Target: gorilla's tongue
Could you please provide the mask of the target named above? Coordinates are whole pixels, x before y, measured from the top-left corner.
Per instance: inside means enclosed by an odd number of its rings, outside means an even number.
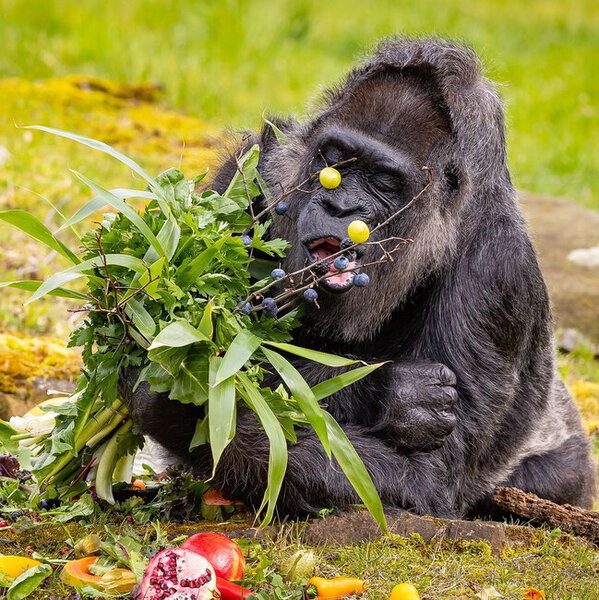
[[[325,260],[329,263],[330,273],[335,273],[335,275],[327,276],[324,282],[332,287],[345,288],[352,284],[354,274],[352,270],[356,267],[356,260],[350,261],[347,268],[342,271],[338,270],[333,264],[336,257],[331,256],[339,252],[339,243],[337,240],[325,239],[319,241],[312,245],[311,250],[312,255],[315,261]]]

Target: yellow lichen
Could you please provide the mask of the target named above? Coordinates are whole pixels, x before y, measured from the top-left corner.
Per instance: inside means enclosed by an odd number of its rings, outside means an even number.
[[[53,338],[38,338],[22,334],[0,332],[0,392],[7,393],[15,393],[22,387],[23,383],[37,377],[52,378],[67,380],[72,380],[80,373],[81,361],[79,354],[73,350],[66,348],[63,341]]]

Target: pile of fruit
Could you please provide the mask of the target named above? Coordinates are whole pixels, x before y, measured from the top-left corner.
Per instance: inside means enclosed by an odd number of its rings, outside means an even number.
[[[244,586],[246,579],[246,560],[243,552],[236,542],[223,534],[214,532],[202,532],[188,537],[180,547],[168,547],[159,551],[148,561],[140,560],[139,548],[131,536],[113,537],[110,543],[102,543],[98,535],[90,534],[75,544],[72,550],[78,558],[66,561],[59,574],[62,582],[79,590],[84,596],[127,597],[139,600],[262,600],[270,597],[267,592],[251,590]],[[280,566],[280,573],[289,584],[286,593],[287,598],[300,600],[338,600],[352,596],[361,596],[367,588],[366,582],[362,579],[346,577],[328,578],[313,576],[315,561],[312,551],[299,551]],[[9,587],[8,600],[24,598],[37,588],[53,571],[52,566],[30,558],[15,556],[2,556],[0,560],[0,575],[6,579],[13,579],[18,585]],[[419,595],[415,587],[407,582],[394,587],[388,600],[419,600]]]

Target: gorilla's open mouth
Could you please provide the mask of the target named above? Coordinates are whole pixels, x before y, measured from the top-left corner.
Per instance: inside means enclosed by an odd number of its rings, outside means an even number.
[[[333,264],[339,253],[341,249],[341,242],[338,238],[332,237],[324,237],[303,243],[310,262],[315,263],[328,264],[329,272],[325,279],[322,280],[319,285],[333,292],[344,292],[348,290],[352,287],[355,270],[359,265],[359,259],[355,251],[350,251],[343,255],[348,258],[349,262],[346,268],[342,270],[337,269]],[[317,270],[319,277],[324,274],[321,270]]]

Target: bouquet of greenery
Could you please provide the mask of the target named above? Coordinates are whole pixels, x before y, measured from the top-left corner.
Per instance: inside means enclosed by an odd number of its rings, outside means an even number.
[[[99,498],[113,503],[112,482],[130,480],[133,457],[143,442],[118,395],[119,371],[130,366],[139,370],[139,381],[148,381],[153,391],[169,393],[171,400],[204,406],[204,417],[198,420],[191,447],[210,443],[214,466],[235,434],[237,405],[253,410],[270,441],[268,484],[261,509],[265,509],[264,523],[271,521],[287,465],[287,443],[296,441],[295,427],[312,427],[330,457],[334,457],[362,500],[383,528],[385,524],[381,503],[368,472],[339,425],[318,402],[370,373],[380,365],[360,365],[311,388],[281,351],[334,367],[345,367],[358,362],[292,345],[290,332],[298,323],[298,311],[289,300],[303,295],[324,275],[307,268],[296,285],[280,268],[273,271],[288,245],[284,239],[265,239],[270,212],[275,206],[257,169],[259,149],[256,145],[237,157],[238,170],[222,196],[212,191],[194,192],[203,175],[188,181],[178,169],[171,169],[154,178],[129,158],[101,142],[54,129],[36,127],[106,153],[124,163],[148,183],[146,190],[120,189],[107,190],[79,173],[74,173],[97,194],[53,234],[36,218],[23,210],[0,211],[0,217],[65,257],[73,265],[43,281],[20,281],[0,283],[34,292],[27,303],[49,294],[81,300],[84,317],[72,333],[69,346],[82,346],[84,368],[72,396],[46,407],[44,426],[17,428],[9,423],[0,423],[0,441],[7,451],[18,455],[22,466],[31,470],[39,498],[71,497],[92,483]],[[106,206],[112,208],[94,228],[79,238],[81,249],[70,249],[56,236]],[[273,390],[262,385],[266,372],[277,372],[284,384]],[[252,209],[252,200],[262,193],[270,205],[257,216]],[[126,200],[139,197],[149,200],[140,214]],[[70,290],[62,286],[85,277],[84,291]],[[255,256],[256,252],[273,258],[272,262]],[[269,291],[273,298],[260,299]]]

